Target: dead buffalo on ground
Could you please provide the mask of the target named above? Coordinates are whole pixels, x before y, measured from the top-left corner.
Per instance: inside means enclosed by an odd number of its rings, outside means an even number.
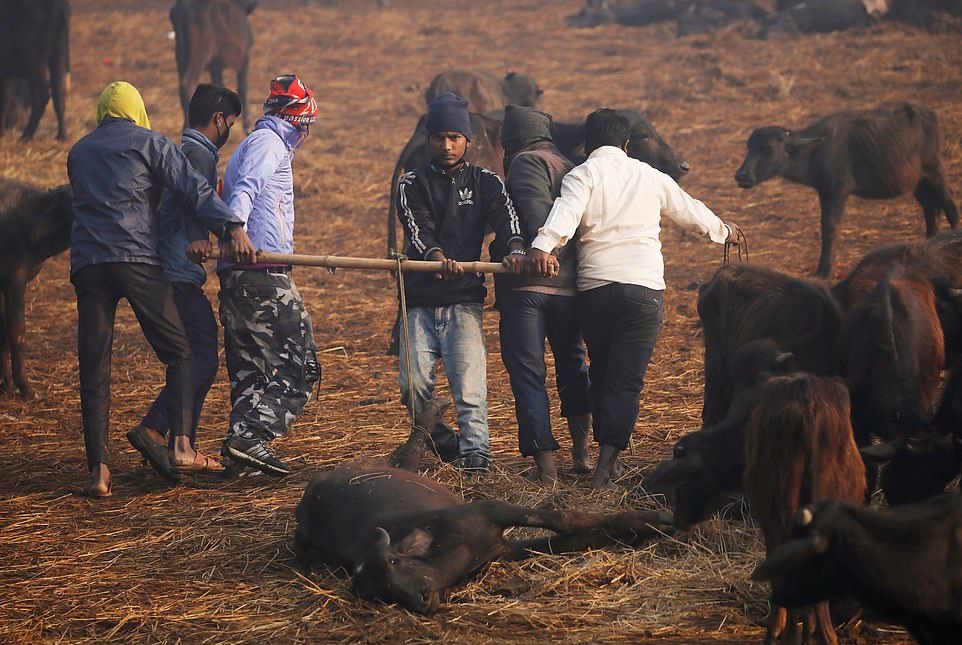
[[[673,20],[677,21],[677,31],[680,36],[707,32],[736,20],[749,19],[757,20],[766,16],[768,12],[758,5],[747,0],[625,0],[621,1],[597,0],[587,0],[585,5],[578,13],[567,18],[567,25],[574,27],[592,27],[604,24],[619,24],[629,26],[643,26]]]
[[[952,229],[958,226],[959,214],[946,180],[941,157],[941,141],[937,117],[931,109],[921,104],[903,102],[886,104],[870,110],[835,112],[799,132],[776,126],[766,126],[755,130],[748,139],[746,157],[734,177],[739,186],[748,189],[776,176],[817,189],[821,211],[821,248],[816,275],[828,276],[833,262],[834,246],[847,199],[851,195],[872,199],[889,199],[911,192],[922,207],[928,236],[936,234],[938,213],[943,212]]]
[[[733,356],[741,347],[755,340],[772,339],[782,350],[793,354],[800,370],[822,375],[833,374],[835,345],[842,322],[842,313],[830,292],[821,285],[754,265],[734,264],[721,267],[699,290],[697,306],[704,334],[704,362],[705,382],[702,421],[705,428],[718,423],[727,413],[732,395],[732,381],[740,376],[732,372]]]
[[[804,0],[794,2],[780,3],[784,8],[763,21],[759,36],[765,39],[791,35],[814,33],[827,33],[867,26],[882,18],[887,11],[887,3],[883,0],[872,0],[868,2],[861,0]]]
[[[68,249],[73,218],[72,195],[69,185],[46,191],[13,180],[0,180],[0,378],[0,390],[7,392],[16,387],[22,397],[30,398],[34,393],[26,378],[24,363],[25,321],[24,299],[27,284],[38,274],[44,260]]]
[[[944,495],[927,502],[890,509],[853,505],[835,500],[819,501],[797,513],[792,538],[773,551],[754,571],[752,579],[774,581],[772,601],[787,607],[799,607],[826,600],[839,594],[850,593],[867,607],[889,620],[904,626],[921,645],[955,645],[962,633],[962,569],[958,556],[962,531],[962,496]]]
[[[466,99],[472,112],[483,113],[501,109],[510,104],[529,106],[535,106],[543,91],[532,78],[511,72],[502,78],[488,72],[479,71],[448,70],[435,76],[425,93],[425,100],[428,104],[436,97],[446,92],[452,92]]]
[[[33,138],[51,95],[57,118],[57,138],[64,141],[67,135],[64,123],[66,94],[68,90],[70,4],[65,0],[4,0],[2,11],[4,16],[0,22],[0,136],[7,121],[6,112],[12,101],[26,103],[30,108],[30,114],[22,135],[24,139]],[[21,92],[25,89],[27,93],[23,97],[8,98],[7,91]],[[19,87],[12,79],[23,79],[27,85]]]
[[[684,530],[706,519],[727,501],[743,490],[744,458],[744,431],[768,381],[774,376],[797,371],[798,366],[791,354],[782,351],[775,342],[767,339],[748,343],[736,352],[727,375],[732,393],[731,404],[722,420],[682,437],[674,446],[672,458],[658,465],[644,481],[643,486],[648,493],[664,494],[672,505],[675,527]]]
[[[866,496],[866,478],[863,464],[853,438],[848,392],[842,380],[797,373],[770,379],[762,388],[758,402],[746,429],[744,441],[745,459],[744,488],[753,516],[758,521],[768,554],[790,538],[796,511],[818,499],[831,498],[859,504]],[[828,603],[824,600],[806,610],[790,612],[774,600],[766,636],[766,643],[783,638],[788,642],[797,642],[799,619],[803,620],[820,644],[838,644]]]
[[[449,588],[474,576],[494,559],[525,559],[533,553],[555,553],[616,543],[634,544],[655,536],[670,523],[670,515],[661,512],[635,511],[610,514],[533,509],[491,500],[468,503],[435,481],[402,469],[346,464],[322,474],[309,484],[296,511],[295,551],[305,572],[316,562],[347,569],[352,575],[352,591],[361,599],[397,602],[418,613],[434,613]],[[513,527],[540,527],[560,534],[556,537],[517,541],[504,539],[504,530]]]
[[[208,70],[213,84],[223,86],[223,73],[226,66],[237,71],[237,93],[244,108],[242,117],[245,130],[250,128],[249,114],[246,108],[248,71],[250,51],[253,43],[253,35],[249,20],[249,16],[257,4],[256,0],[177,0],[169,15],[175,34],[175,51],[179,83],[179,95],[187,126],[187,112],[190,99],[204,70]]]

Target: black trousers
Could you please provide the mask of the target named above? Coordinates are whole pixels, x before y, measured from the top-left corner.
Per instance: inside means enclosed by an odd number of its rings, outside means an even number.
[[[110,384],[112,345],[116,308],[121,297],[128,300],[147,339],[161,362],[167,366],[165,388],[168,392],[168,413],[171,435],[187,435],[190,431],[193,395],[191,350],[173,298],[172,287],[160,267],[139,263],[104,263],[85,267],[71,276],[77,296],[78,320],[78,351],[82,413],[88,469],[106,461],[110,403]]]
[[[664,292],[636,285],[612,283],[601,287],[578,293],[576,297],[579,320],[589,356],[590,395],[594,438],[600,444],[607,444],[623,450],[627,447],[639,412],[639,400],[646,372],[663,319]]]
[[[173,282],[172,287],[174,298],[180,318],[183,324],[193,356],[192,382],[193,388],[193,403],[190,430],[191,446],[195,443],[197,426],[208,393],[216,377],[219,367],[218,344],[218,327],[210,302],[201,286],[190,282]],[[160,393],[142,421],[142,425],[157,430],[162,434],[167,435],[170,428],[170,420],[168,412],[170,395],[166,387]],[[173,443],[173,435],[169,435],[171,448]]]

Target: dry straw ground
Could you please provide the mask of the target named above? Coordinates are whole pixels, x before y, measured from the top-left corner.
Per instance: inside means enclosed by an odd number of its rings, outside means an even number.
[[[170,489],[140,463],[123,438],[156,393],[163,374],[126,308],[118,317],[113,376],[113,498],[95,503],[75,495],[84,480],[75,354],[75,309],[65,256],[50,262],[28,292],[29,373],[41,397],[36,401],[0,400],[0,642],[399,642],[403,641],[522,642],[551,638],[571,642],[745,642],[759,639],[768,590],[746,579],[761,550],[754,528],[737,512],[709,521],[691,533],[634,551],[615,550],[494,565],[478,580],[458,589],[433,619],[391,607],[355,601],[344,573],[323,571],[304,578],[291,569],[292,510],[312,472],[351,458],[378,458],[405,435],[405,417],[397,400],[396,361],[382,355],[394,310],[391,280],[385,275],[298,270],[297,279],[313,317],[325,375],[317,395],[278,450],[297,472],[284,480],[200,481]],[[731,179],[752,127],[770,122],[797,127],[826,112],[901,98],[928,102],[940,115],[950,182],[962,195],[962,45],[957,34],[929,34],[891,23],[858,32],[765,43],[746,38],[744,25],[676,40],[671,27],[566,29],[562,20],[581,0],[397,0],[381,11],[373,0],[341,0],[340,7],[306,8],[292,1],[264,0],[252,17],[256,36],[251,75],[255,110],[270,75],[295,70],[317,90],[322,116],[297,160],[298,246],[300,251],[376,256],[383,252],[388,180],[394,159],[421,110],[421,87],[440,69],[456,67],[532,73],[545,89],[543,106],[559,118],[577,119],[599,105],[645,109],[664,135],[693,165],[685,187],[746,230],[753,244],[752,261],[804,275],[815,263],[818,234],[815,193],[777,180],[745,193]],[[603,509],[641,505],[640,476],[668,454],[673,440],[698,427],[701,391],[701,342],[694,305],[696,288],[720,264],[721,251],[668,225],[663,235],[669,286],[665,327],[649,373],[623,497],[597,496],[566,468],[560,489],[546,494],[525,482],[516,447],[512,399],[498,355],[497,312],[487,310],[491,425],[497,468],[481,482],[465,482],[449,469],[430,471],[469,497],[493,497],[523,503]],[[127,79],[143,90],[155,127],[176,137],[180,123],[166,0],[73,0],[71,139],[92,128],[96,95],[111,80]],[[910,197],[881,203],[852,200],[843,229],[839,261],[844,268],[877,243],[920,236],[921,212]],[[0,174],[48,186],[64,182],[67,146],[55,143],[49,116],[35,141],[23,146],[12,135],[0,140]],[[216,452],[228,405],[223,376],[212,392],[199,430],[205,447]],[[898,629],[862,628],[861,642],[904,642]]]

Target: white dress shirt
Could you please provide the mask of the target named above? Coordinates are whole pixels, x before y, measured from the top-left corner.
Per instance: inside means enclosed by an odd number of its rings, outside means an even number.
[[[614,282],[644,286],[656,290],[665,289],[663,260],[659,238],[661,217],[665,215],[685,229],[710,238],[715,243],[725,243],[730,229],[706,206],[686,193],[671,177],[638,160],[628,157],[624,150],[611,146],[604,146],[593,151],[586,161],[569,172],[563,180],[560,195],[555,201],[544,225],[531,246],[548,253],[568,242],[577,231],[580,235],[577,252],[577,289],[585,291]]]

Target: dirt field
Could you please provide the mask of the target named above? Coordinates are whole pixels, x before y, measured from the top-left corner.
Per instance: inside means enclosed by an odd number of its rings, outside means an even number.
[[[301,576],[291,568],[292,511],[312,473],[349,458],[383,456],[406,435],[406,418],[398,400],[395,359],[383,356],[394,311],[393,286],[388,275],[300,270],[295,275],[312,315],[324,373],[318,395],[277,450],[297,471],[284,480],[193,481],[172,489],[142,465],[122,435],[139,421],[162,382],[162,372],[127,308],[120,310],[114,352],[112,458],[115,497],[95,503],[76,495],[85,479],[75,352],[76,314],[66,255],[50,261],[28,293],[28,373],[40,396],[36,401],[0,399],[0,642],[141,643],[486,642],[745,642],[761,640],[768,589],[747,580],[762,551],[755,529],[736,512],[640,550],[611,550],[492,566],[481,579],[457,589],[434,618],[353,599],[343,570]],[[530,73],[545,89],[542,106],[558,118],[572,121],[601,105],[645,110],[664,136],[693,166],[683,185],[723,217],[740,223],[752,241],[752,261],[804,276],[817,260],[817,201],[813,191],[777,180],[745,193],[732,180],[750,130],[762,124],[801,126],[826,112],[904,98],[928,103],[940,116],[950,183],[962,196],[962,42],[957,34],[933,35],[891,23],[860,32],[767,43],[744,38],[745,26],[675,40],[672,27],[567,29],[563,21],[582,0],[395,0],[384,10],[373,0],[342,0],[337,8],[304,7],[291,1],[263,0],[255,12],[250,107],[257,111],[271,75],[295,70],[316,90],[322,116],[296,160],[298,250],[304,252],[381,256],[391,167],[422,109],[422,89],[437,71],[454,67]],[[592,495],[562,450],[563,485],[546,494],[525,481],[517,450],[512,395],[498,354],[497,311],[487,309],[489,403],[496,470],[480,481],[463,481],[450,468],[430,471],[471,498],[492,497],[530,504],[604,509],[645,504],[638,486],[643,474],[669,453],[674,440],[699,426],[702,380],[701,339],[695,311],[695,290],[721,263],[721,249],[668,226],[663,233],[668,283],[666,320],[644,392],[624,496]],[[73,0],[72,52],[73,84],[68,117],[71,142],[93,127],[96,97],[108,82],[124,78],[142,89],[155,128],[177,137],[181,122],[166,0]],[[876,244],[918,237],[923,231],[921,211],[910,197],[886,202],[850,201],[838,249],[843,270]],[[55,142],[51,109],[34,142],[24,146],[11,134],[0,140],[0,174],[46,186],[64,183],[67,146]],[[216,453],[229,409],[224,372],[209,397],[199,433],[204,447]],[[859,642],[906,642],[896,628],[857,627]],[[241,140],[238,126],[228,150]],[[206,291],[216,297],[216,278]]]

